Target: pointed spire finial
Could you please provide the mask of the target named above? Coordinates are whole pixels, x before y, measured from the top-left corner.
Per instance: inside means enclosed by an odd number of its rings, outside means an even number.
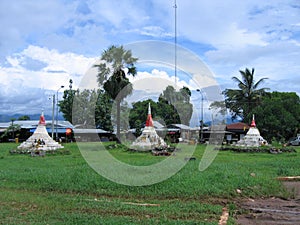
[[[150,101],[148,104],[148,115],[151,114],[151,110]]]
[[[253,116],[252,121],[250,126],[252,127],[256,127],[255,118],[254,113]]]

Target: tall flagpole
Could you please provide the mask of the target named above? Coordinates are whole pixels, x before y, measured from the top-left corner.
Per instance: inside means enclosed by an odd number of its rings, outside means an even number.
[[[174,39],[175,45],[175,69],[174,67],[175,71],[175,88],[176,90],[177,82],[177,7],[176,0],[175,0],[174,4],[175,14],[175,35]]]

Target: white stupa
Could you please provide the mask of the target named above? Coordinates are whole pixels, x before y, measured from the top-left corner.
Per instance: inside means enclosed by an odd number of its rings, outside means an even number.
[[[63,148],[63,146],[57,142],[52,139],[49,135],[46,129],[46,124],[43,112],[42,111],[38,125],[36,129],[32,135],[25,141],[18,146],[18,149],[23,150],[31,150],[29,151],[36,150],[40,150],[44,151],[55,150],[62,148]]]
[[[157,134],[155,129],[153,125],[153,119],[152,119],[150,103],[149,102],[148,109],[148,114],[145,127],[143,130],[141,135],[132,143],[131,148],[136,150],[139,151],[148,151],[152,150],[156,148],[162,148],[167,147],[167,145],[163,139]]]
[[[253,114],[253,118],[249,129],[245,136],[239,141],[237,142],[236,146],[254,147],[258,147],[263,145],[267,145],[268,144],[266,140],[261,136],[259,131],[257,127],[255,121],[254,116]]]

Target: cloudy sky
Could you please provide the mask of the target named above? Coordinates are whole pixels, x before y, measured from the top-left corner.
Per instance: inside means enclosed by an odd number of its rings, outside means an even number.
[[[174,0],[53,0],[49,1],[29,0],[24,1],[12,0],[0,0],[0,114],[8,114],[19,113],[24,114],[39,113],[42,108],[51,110],[52,101],[48,98],[56,93],[61,85],[68,86],[69,79],[73,79],[75,88],[79,86],[84,76],[103,51],[113,44],[135,47],[147,46],[148,41],[160,41],[164,46],[174,43],[175,25],[175,15]],[[263,85],[274,91],[288,91],[300,93],[300,0],[228,0],[224,1],[218,0],[177,0],[177,42],[180,47],[178,61],[179,68],[178,85],[185,85],[193,89],[200,88],[204,90],[211,85],[219,84],[221,90],[236,87],[230,77],[239,76],[239,71],[248,68],[255,68],[255,76],[257,80],[264,77],[270,78]],[[174,80],[172,68],[173,52],[170,51],[168,59],[160,58],[161,63],[148,63],[156,59],[156,55],[138,63],[139,74],[136,80],[151,79],[159,84],[155,79]],[[179,64],[191,55],[197,57],[209,71],[214,81],[195,84],[193,70]],[[138,82],[134,89],[150,89],[149,82]],[[138,53],[139,60],[147,58],[150,49],[142,54]],[[191,53],[185,57],[180,55],[182,49]],[[158,46],[151,51],[161,51]],[[197,100],[199,96],[192,97]]]

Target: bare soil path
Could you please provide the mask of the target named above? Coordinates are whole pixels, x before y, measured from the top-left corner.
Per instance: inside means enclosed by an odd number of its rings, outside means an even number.
[[[239,215],[237,219],[237,224],[248,225],[260,225],[258,224],[267,225],[290,225],[288,224],[296,225],[300,225],[300,181],[288,181],[283,183],[286,188],[293,193],[293,197],[290,199],[270,198],[266,199],[249,199],[243,202],[239,203],[240,211],[245,211],[245,214]]]

